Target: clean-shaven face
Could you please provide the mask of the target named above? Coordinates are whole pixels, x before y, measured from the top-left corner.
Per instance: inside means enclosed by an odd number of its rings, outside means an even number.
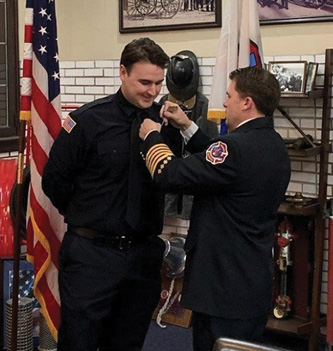
[[[231,81],[226,94],[226,99],[224,103],[224,107],[226,108],[226,124],[228,125],[229,131],[231,131],[235,129],[242,121],[242,108],[244,105],[244,99],[240,97],[239,93],[236,91],[235,87],[236,83],[233,81]]]
[[[153,102],[160,92],[164,78],[164,69],[161,68],[153,64],[146,62],[138,62],[134,64],[129,73],[123,65],[120,66],[120,78],[122,82],[121,90],[126,99],[135,106],[143,109],[148,108],[153,104]]]

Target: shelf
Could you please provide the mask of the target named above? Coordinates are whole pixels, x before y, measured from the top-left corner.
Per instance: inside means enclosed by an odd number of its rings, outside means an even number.
[[[297,139],[284,139],[284,142],[287,149],[290,157],[304,158],[313,156],[318,155],[319,155],[322,149],[322,147],[321,143],[314,141],[313,142],[314,146],[313,147],[308,144],[306,148],[304,148],[296,149],[292,148],[293,144],[298,142],[298,141],[302,139],[303,138],[299,138]],[[307,142],[303,139],[301,143],[305,143]]]
[[[292,157],[297,157],[304,158],[314,156],[320,154],[321,150],[321,145],[315,145],[315,147],[310,147],[305,149],[301,149],[297,150],[293,149],[287,147],[289,156]]]
[[[319,98],[323,97],[323,89],[316,89],[305,94],[301,93],[283,93],[281,94],[281,98],[305,98],[312,99]]]
[[[299,216],[316,216],[318,213],[319,207],[318,200],[316,199],[309,199],[309,203],[300,207],[301,206],[296,206],[290,202],[284,201],[280,204],[278,211],[278,214],[290,215]]]
[[[299,318],[293,317],[286,319],[276,319],[273,315],[269,315],[268,321],[265,329],[277,332],[286,333],[300,335],[306,335],[311,333],[313,329],[313,325],[311,321],[306,321]],[[320,317],[319,324],[321,327],[325,326],[326,321],[326,317]]]
[[[277,319],[270,315],[267,322],[266,329],[271,330],[276,332],[280,332],[299,335],[305,335],[310,333],[312,328],[312,324],[311,322],[307,322],[303,320],[295,318],[281,319]]]
[[[306,94],[291,93],[285,94],[281,94],[281,98],[308,99],[314,99],[321,98],[322,109],[321,128],[321,136],[319,140],[313,142],[314,146],[310,146],[311,143],[305,144],[301,137],[295,147],[300,146],[299,150],[292,149],[291,147],[298,139],[286,141],[285,142],[290,157],[299,158],[303,158],[316,155],[320,156],[315,162],[319,162],[319,168],[316,173],[319,180],[317,195],[319,199],[313,199],[301,207],[286,201],[287,197],[281,204],[278,210],[279,215],[309,216],[313,217],[315,223],[314,230],[314,243],[309,247],[309,251],[313,256],[311,264],[314,267],[313,274],[309,282],[311,301],[308,301],[309,315],[307,320],[295,319],[298,317],[292,316],[288,319],[280,320],[270,315],[266,328],[273,331],[283,333],[291,333],[297,335],[304,335],[308,336],[308,351],[314,351],[318,350],[318,338],[320,329],[325,323],[325,318],[322,318],[320,311],[322,275],[323,270],[325,230],[327,230],[325,213],[323,213],[327,200],[327,176],[329,173],[329,153],[333,151],[330,142],[331,120],[332,111],[330,102],[332,97],[333,77],[333,49],[326,49],[325,53],[324,78],[323,89],[316,89]],[[304,132],[293,121],[282,107],[277,109],[297,130],[304,137]]]

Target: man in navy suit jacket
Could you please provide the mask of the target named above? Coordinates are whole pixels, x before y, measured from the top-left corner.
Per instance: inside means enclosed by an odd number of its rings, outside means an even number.
[[[291,171],[289,157],[282,138],[274,129],[273,112],[278,107],[280,95],[280,87],[275,77],[266,70],[259,68],[244,68],[231,72],[230,77],[231,81],[224,105],[226,109],[226,117],[229,133],[212,141],[173,103],[167,101],[161,111],[161,117],[180,129],[191,155],[183,159],[175,157],[159,133],[160,125],[150,120],[145,120],[141,126],[140,137],[144,142],[142,146],[143,157],[154,181],[166,191],[193,194],[194,198],[189,230],[185,246],[187,256],[182,298],[182,305],[186,308],[193,310],[193,344],[196,351],[211,351],[216,339],[220,337],[229,337],[246,340],[260,340],[266,325],[271,302],[273,275],[273,262],[272,251],[277,211],[288,185]]]

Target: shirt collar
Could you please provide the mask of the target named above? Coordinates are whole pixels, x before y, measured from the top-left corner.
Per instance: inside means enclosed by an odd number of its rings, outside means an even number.
[[[251,118],[244,121],[239,124],[236,128],[237,128],[243,125],[248,122],[257,118],[261,118],[259,117],[253,117],[255,118]]]
[[[130,103],[125,97],[122,92],[120,88],[119,89],[116,94],[118,103],[120,107],[125,114],[127,116],[131,119],[133,119],[136,115],[137,117],[137,112],[144,113],[151,117],[154,121],[155,120],[153,111],[153,107],[152,107],[145,109],[141,109]]]
[[[274,128],[274,124],[273,117],[271,116],[266,116],[262,117],[258,117],[251,119],[247,120],[245,123],[243,122],[236,128],[231,132],[244,132],[248,131],[252,129],[265,128]]]

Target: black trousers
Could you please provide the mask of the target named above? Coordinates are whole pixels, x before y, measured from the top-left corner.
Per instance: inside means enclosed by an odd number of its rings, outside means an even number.
[[[60,267],[59,272],[59,287],[61,302],[61,323],[58,336],[58,351],[96,351],[99,347],[99,351],[141,351],[154,309],[158,303],[161,289],[161,279],[160,272],[165,245],[161,239],[157,237],[152,239],[145,243],[135,245],[124,252],[109,248],[97,246],[92,240],[67,232],[64,237],[59,256]]]
[[[269,316],[263,316],[258,318],[241,320],[242,319],[229,319],[210,316],[202,313],[193,312],[192,322],[193,336],[193,347],[194,351],[212,351],[215,341],[221,337],[227,337],[239,340],[258,342],[262,342],[263,338],[263,333],[265,329],[268,317]]]

